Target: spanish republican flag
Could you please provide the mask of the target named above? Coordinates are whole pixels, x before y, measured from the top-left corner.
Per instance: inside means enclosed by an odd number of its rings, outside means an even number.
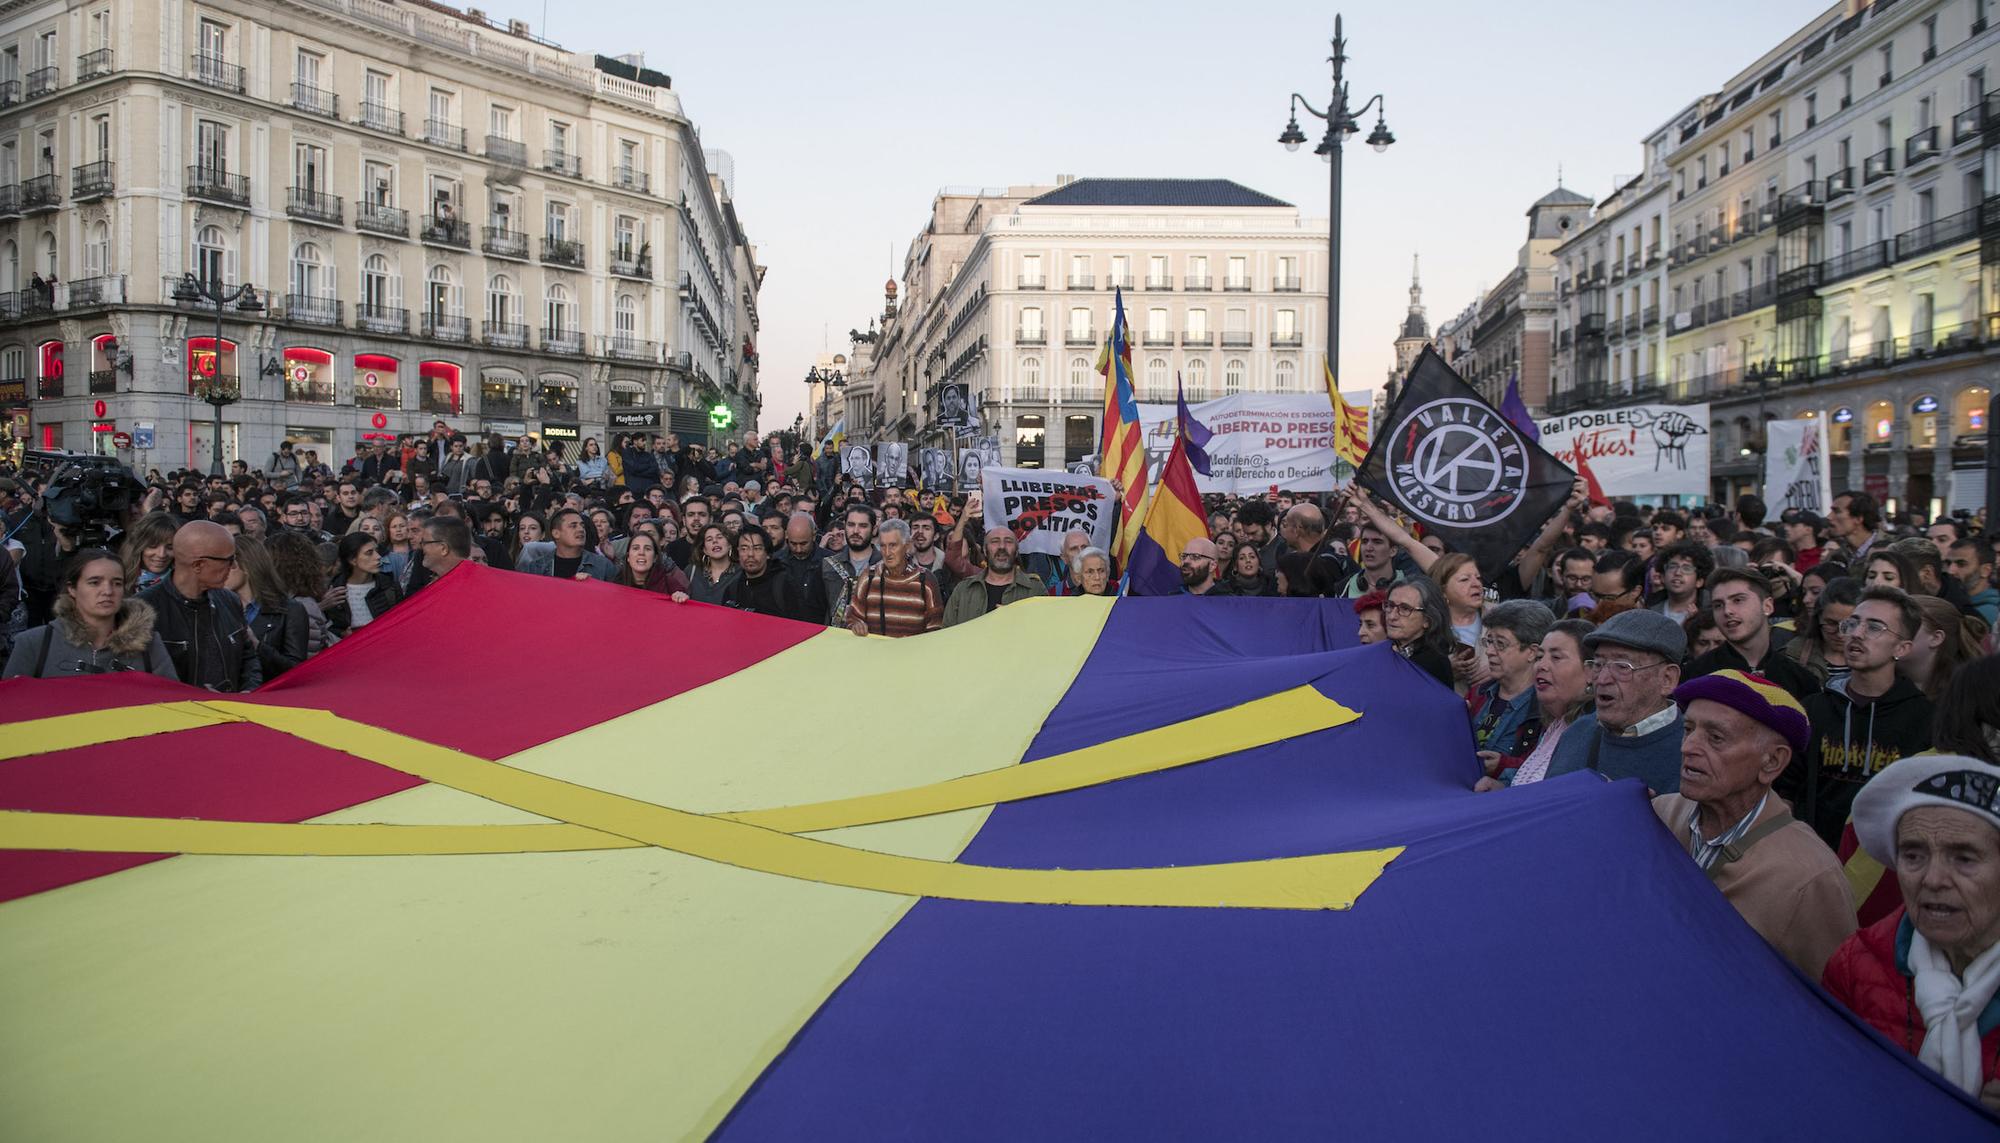
[[[1173,595],[1182,588],[1179,569],[1180,554],[1188,540],[1207,537],[1208,532],[1201,499],[1188,452],[1188,438],[1184,431],[1177,435],[1133,545],[1129,565],[1129,593],[1135,595]]]
[[[1131,349],[1121,290],[1114,293],[1114,318],[1109,336],[1099,356],[1098,371],[1106,378],[1099,459],[1099,474],[1118,482],[1121,489],[1119,525],[1112,553],[1122,567],[1128,560],[1137,534],[1148,478],[1142,427],[1132,379]]]
[[[1347,403],[1339,390],[1329,366],[1326,370],[1326,382],[1332,408],[1335,415],[1335,448],[1337,457],[1357,469],[1361,467],[1370,445],[1370,410]]]

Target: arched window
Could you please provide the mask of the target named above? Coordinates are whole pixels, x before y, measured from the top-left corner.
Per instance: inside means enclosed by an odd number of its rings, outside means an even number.
[[[486,319],[489,324],[504,329],[516,324],[519,311],[518,296],[511,278],[504,273],[493,275],[488,282]]]
[[[1152,403],[1163,403],[1172,400],[1167,360],[1162,357],[1149,358],[1145,366],[1144,379],[1145,399]]]
[[[1087,398],[1095,386],[1096,375],[1088,359],[1082,356],[1077,356],[1070,359],[1068,370],[1068,384],[1071,396],[1078,399]]]
[[[638,327],[636,298],[629,294],[620,294],[616,299],[614,309],[614,331],[621,341],[630,341],[637,338]]]
[[[1888,445],[1893,439],[1896,416],[1894,407],[1889,401],[1876,401],[1868,406],[1865,419],[1868,445]]]
[[[194,272],[197,278],[206,283],[219,284],[229,281],[230,261],[230,251],[226,236],[219,227],[211,225],[202,228],[196,236],[193,253]]]
[[[361,317],[384,317],[387,311],[396,305],[396,293],[391,265],[385,255],[378,253],[368,257],[364,263],[362,281]]]
[[[107,271],[110,241],[108,224],[103,221],[96,221],[89,227],[84,251],[85,277],[103,277]]]
[[[1187,362],[1184,372],[1185,392],[1187,399],[1192,402],[1204,401],[1208,399],[1207,387],[1208,383],[1206,361],[1201,359],[1194,359]]]
[[[45,232],[42,238],[42,246],[41,268],[44,277],[53,280],[57,278],[58,262],[58,249],[56,237],[53,232]]]
[[[330,296],[329,275],[320,249],[316,243],[306,242],[295,247],[291,265],[291,293],[298,299],[317,299]]]
[[[425,300],[426,314],[433,319],[457,317],[462,315],[460,289],[450,268],[442,263],[432,267],[427,274]]]
[[[1987,417],[1991,394],[1988,388],[1981,386],[1973,386],[1960,391],[1954,399],[1953,435],[1967,435],[1989,432]]]
[[[549,285],[545,301],[545,334],[559,337],[568,333],[572,324],[570,291],[561,282]]]
[[[1280,360],[1275,363],[1274,370],[1274,388],[1276,392],[1287,393],[1295,391],[1297,368],[1294,362],[1287,360]]]
[[[1230,395],[1241,392],[1245,383],[1246,368],[1244,360],[1239,358],[1232,358],[1225,361],[1223,393]]]
[[[1031,356],[1021,360],[1021,381],[1019,397],[1024,400],[1039,400],[1041,396],[1041,363],[1038,357]]]

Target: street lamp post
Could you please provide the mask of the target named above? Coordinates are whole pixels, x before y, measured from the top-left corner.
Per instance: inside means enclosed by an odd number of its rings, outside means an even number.
[[[1332,87],[1327,109],[1322,113],[1300,94],[1293,93],[1290,118],[1278,141],[1289,151],[1296,151],[1306,140],[1296,116],[1298,106],[1327,123],[1326,132],[1315,151],[1330,167],[1327,354],[1327,368],[1334,377],[1339,378],[1341,214],[1344,141],[1359,131],[1358,121],[1371,107],[1377,111],[1377,121],[1366,142],[1378,152],[1385,151],[1396,139],[1386,126],[1384,97],[1378,93],[1358,108],[1352,106],[1343,67],[1347,59],[1341,17],[1337,14],[1331,47]]]
[[[815,366],[810,368],[804,379],[808,386],[823,386],[819,396],[818,405],[814,418],[814,430],[823,434],[830,426],[825,423],[832,389],[845,387],[845,380],[841,371],[836,369],[821,370]],[[809,401],[813,400],[809,387]]]
[[[222,411],[227,406],[241,399],[240,379],[241,361],[237,362],[238,380],[234,385],[226,384],[221,371],[221,352],[224,310],[232,303],[243,313],[260,313],[266,309],[253,286],[247,283],[231,287],[218,280],[202,280],[189,271],[174,287],[173,298],[184,303],[209,302],[215,306],[215,330],[213,343],[214,369],[212,376],[196,387],[196,395],[214,408],[211,477],[225,476],[222,440]]]

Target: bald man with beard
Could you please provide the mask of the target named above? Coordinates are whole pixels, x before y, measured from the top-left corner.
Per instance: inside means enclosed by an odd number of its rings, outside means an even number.
[[[191,685],[223,693],[249,692],[263,682],[256,643],[237,596],[223,588],[236,561],[234,539],[226,528],[208,520],[194,520],[182,525],[173,536],[174,561],[170,575],[139,595],[157,614],[155,629],[165,646],[180,680]]]

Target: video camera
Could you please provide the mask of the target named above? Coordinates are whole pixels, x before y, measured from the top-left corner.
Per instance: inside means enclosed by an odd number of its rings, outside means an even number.
[[[79,547],[109,546],[112,533],[123,526],[126,516],[144,495],[145,486],[132,471],[113,458],[58,450],[26,450],[25,463],[49,472],[42,494],[43,507],[49,521],[75,536]]]

